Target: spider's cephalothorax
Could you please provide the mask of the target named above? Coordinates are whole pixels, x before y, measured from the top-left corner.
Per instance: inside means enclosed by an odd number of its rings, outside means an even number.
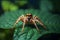
[[[36,24],[36,22],[37,22],[46,29],[45,25],[43,23],[37,16],[33,16],[32,14],[25,14],[27,15],[23,15],[18,18],[14,25],[14,26],[20,21],[24,22],[23,23],[22,30],[23,32],[25,24],[28,24],[29,21],[30,24],[34,24],[37,30],[39,31],[39,29]]]

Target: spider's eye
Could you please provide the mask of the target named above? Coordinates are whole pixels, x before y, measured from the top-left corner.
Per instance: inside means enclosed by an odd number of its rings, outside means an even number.
[[[30,16],[32,16],[31,14]]]
[[[31,15],[25,15],[28,16],[33,16]]]
[[[32,14],[26,14],[26,16],[32,16]]]

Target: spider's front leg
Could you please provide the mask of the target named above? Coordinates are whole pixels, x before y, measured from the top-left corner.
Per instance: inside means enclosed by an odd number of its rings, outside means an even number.
[[[13,27],[15,27],[15,26],[22,18],[23,17],[25,16],[23,15],[19,17],[16,22],[15,22]]]
[[[46,28],[46,27],[42,21],[37,17],[35,17],[35,21],[39,23],[45,30]]]
[[[32,19],[33,23],[38,31],[40,31],[35,22],[35,20],[33,20]]]
[[[25,25],[26,19],[23,20],[22,32],[24,31],[24,27]]]
[[[22,19],[19,17],[16,22],[15,22],[13,27],[15,27],[15,25]]]

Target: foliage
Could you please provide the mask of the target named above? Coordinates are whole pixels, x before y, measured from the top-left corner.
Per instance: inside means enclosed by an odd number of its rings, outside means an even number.
[[[2,1],[2,7],[4,11],[11,11],[18,10],[18,6],[15,5],[8,1]]]
[[[9,28],[13,28],[13,26],[15,22],[18,18],[21,15],[23,14],[23,15],[27,13],[32,13],[33,15],[37,15],[43,22],[46,25],[47,30],[44,30],[43,27],[40,26],[38,26],[40,28],[40,33],[36,30],[36,28],[32,28],[33,26],[31,27],[31,26],[28,26],[26,25],[23,33],[21,33],[21,28],[22,28],[22,22],[20,22],[16,25],[16,28],[14,33],[14,37],[13,36],[14,40],[17,40],[18,39],[18,40],[25,40],[26,39],[26,40],[29,40],[30,39],[30,40],[35,40],[38,39],[41,36],[44,35],[45,33],[56,33],[56,32],[59,33],[60,31],[59,31],[60,30],[60,27],[59,27],[60,21],[59,21],[60,20],[60,16],[54,14],[52,14],[48,12],[39,12],[39,10],[34,10],[34,9],[20,10],[16,12],[6,12],[5,14],[0,17],[2,19],[0,20],[0,28],[9,29]],[[40,14],[38,15],[38,14]],[[43,14],[45,14],[43,15]],[[48,30],[48,31],[47,31]]]
[[[4,11],[14,11],[18,10],[19,7],[20,5],[20,7],[25,5],[26,3],[27,5],[27,0],[26,1],[22,0],[23,1],[14,1],[13,3],[9,1],[1,1],[1,4]],[[15,4],[14,5],[14,3],[15,3]],[[18,6],[18,5],[19,5],[19,6]]]
[[[44,29],[42,26],[40,26],[39,24],[37,24],[40,30],[40,32],[37,31],[36,28],[34,27],[34,25],[30,25],[31,26],[27,25],[25,26],[24,32],[21,32],[21,29],[22,29],[22,24],[24,23],[20,22],[16,25],[16,27],[15,27],[16,29],[15,28],[14,35],[13,35],[13,40],[36,40],[42,36],[49,33],[60,33],[60,16],[52,13],[53,13],[49,12],[50,10],[52,10],[52,5],[49,6],[49,5],[46,5],[47,3],[48,2],[48,4],[50,3],[48,1],[45,1],[44,2],[42,1],[42,2],[40,6],[41,6],[41,10],[37,10],[37,9],[25,9],[24,11],[23,9],[20,9],[21,10],[13,11],[13,12],[5,12],[5,14],[0,17],[0,28],[3,28],[3,29],[11,29],[14,28],[13,26],[15,22],[18,19],[19,16],[21,16],[22,14],[25,15],[26,13],[32,13],[34,15],[38,16],[45,25],[46,26],[47,30]],[[46,4],[45,3],[46,3]],[[43,6],[44,5],[44,6]],[[47,6],[47,7],[46,7]]]

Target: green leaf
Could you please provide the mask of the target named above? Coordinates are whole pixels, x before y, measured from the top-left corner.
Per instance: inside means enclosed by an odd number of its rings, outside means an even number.
[[[2,3],[1,4],[4,11],[14,11],[18,10],[18,6],[17,6],[12,3],[8,1],[2,1]]]
[[[0,28],[3,28],[3,29],[10,29],[10,28],[13,28],[13,26],[16,20],[18,19],[19,16],[21,16],[22,14],[25,15],[26,13],[32,13],[34,15],[38,16],[41,20],[46,25],[47,30],[44,30],[44,28],[43,27],[38,25],[39,29],[40,29],[40,32],[38,32],[34,26],[31,27],[31,26],[28,26],[26,25],[23,33],[21,33],[21,29],[22,29],[22,22],[20,22],[16,25],[16,29],[15,29],[14,36],[13,36],[14,40],[17,40],[18,39],[18,40],[37,40],[39,37],[41,37],[42,35],[44,35],[44,34],[48,34],[48,33],[56,33],[56,32],[59,33],[60,31],[59,31],[60,30],[60,25],[59,24],[60,24],[60,21],[59,21],[60,20],[60,16],[59,15],[51,14],[51,13],[45,11],[45,12],[43,12],[41,11],[40,13],[39,10],[35,10],[35,9],[26,9],[26,10],[20,10],[15,12],[7,12],[3,15],[0,18],[1,20],[0,20]],[[34,27],[33,29],[32,27]],[[48,31],[47,31],[48,30]]]
[[[28,13],[32,13],[32,15],[35,15],[38,16],[45,25],[46,26],[47,30],[44,29],[43,27],[37,24],[38,27],[39,27],[40,30],[40,32],[39,32],[36,30],[35,26],[32,25],[32,26],[30,25],[30,26],[27,25],[25,26],[24,32],[21,32],[21,29],[22,29],[22,22],[20,22],[16,25],[16,28],[14,32],[14,36],[13,37],[14,40],[37,40],[40,37],[46,34],[48,34],[48,33],[60,33],[60,16],[55,14],[53,14],[51,12],[49,12],[50,9],[47,9],[46,7],[44,7],[44,9],[43,9],[43,7],[41,7],[42,9],[41,10],[36,10],[36,9],[25,9],[25,10],[23,10],[21,9],[21,10],[18,10],[16,12],[6,12],[5,14],[0,17],[0,28],[9,29],[9,28],[13,28],[13,25],[14,25],[15,21],[18,19],[19,16],[21,16],[22,14],[24,15]],[[46,8],[46,10],[44,10]],[[45,5],[44,5],[45,6]],[[48,5],[47,6],[48,6]]]

